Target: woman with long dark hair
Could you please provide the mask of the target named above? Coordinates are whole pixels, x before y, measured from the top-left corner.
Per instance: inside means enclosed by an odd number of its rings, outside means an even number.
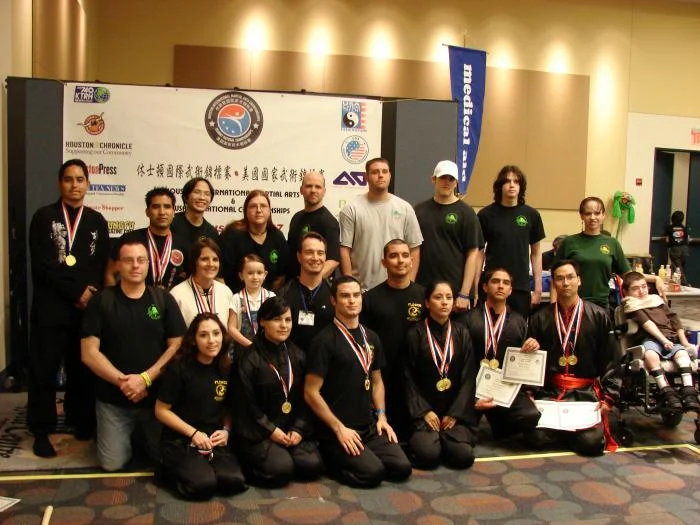
[[[225,403],[229,388],[230,358],[224,348],[228,347],[230,339],[223,324],[215,314],[207,312],[197,315],[191,323],[180,348],[165,372],[155,406],[156,417],[164,426],[161,441],[161,455],[164,479],[172,478],[179,494],[188,499],[208,499],[217,491],[227,494],[239,493],[247,488],[238,461],[228,446],[231,421]]]

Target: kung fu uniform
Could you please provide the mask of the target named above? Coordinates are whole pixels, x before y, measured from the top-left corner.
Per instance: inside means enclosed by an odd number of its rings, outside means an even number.
[[[420,264],[416,281],[425,286],[438,279],[445,279],[450,283],[455,294],[462,289],[465,265],[468,252],[472,249],[483,249],[484,243],[480,223],[474,210],[461,200],[448,204],[440,204],[432,198],[414,207],[424,239],[421,249]]]
[[[279,276],[285,276],[290,260],[289,250],[284,236],[281,231],[276,228],[268,230],[262,245],[255,241],[247,230],[239,230],[233,227],[228,227],[221,233],[219,244],[222,254],[222,274],[225,282],[235,293],[243,288],[243,283],[239,277],[241,259],[246,255],[253,253],[262,258],[268,274],[262,286],[273,291],[272,285]]]
[[[197,226],[193,225],[186,217],[184,211],[175,214],[172,222],[170,228],[174,236],[182,240],[186,247],[185,255],[189,258],[192,245],[199,240],[204,238],[208,238],[218,243],[219,237],[219,233],[215,227],[204,218],[201,225]]]
[[[425,323],[420,323],[409,330],[404,361],[406,401],[413,424],[413,432],[408,442],[412,453],[411,459],[415,467],[423,469],[433,469],[439,465],[441,457],[445,464],[453,468],[469,468],[474,462],[473,446],[476,442],[476,412],[474,407],[475,391],[475,369],[469,333],[465,327],[451,322],[453,347],[452,356],[446,375],[442,376],[436,367],[428,341]],[[435,432],[425,423],[424,416],[432,410],[441,421],[445,415],[457,419],[454,428]],[[438,342],[441,348],[445,347],[448,322],[441,326],[430,317],[428,323],[432,335]],[[445,376],[451,381],[451,388],[438,392],[437,384]]]
[[[132,241],[142,242],[147,248],[149,260],[149,270],[146,281],[146,285],[157,285],[169,290],[186,279],[188,275],[187,269],[188,265],[189,246],[186,240],[173,233],[170,256],[162,280],[158,280],[156,274],[156,265],[149,248],[148,228],[141,228],[123,234],[113,245],[111,257],[115,261],[119,259],[119,249],[125,244]],[[152,234],[158,253],[162,254],[168,237]]]
[[[388,441],[386,434],[377,435],[376,422],[372,412],[371,390],[366,390],[364,386],[366,375],[355,353],[343,335],[335,325],[330,325],[321,331],[312,341],[307,360],[307,374],[313,374],[323,378],[321,395],[335,416],[348,428],[355,430],[361,438],[364,448],[358,456],[350,456],[344,449],[331,429],[319,420],[317,427],[317,433],[327,472],[344,484],[367,487],[378,485],[383,479],[398,480],[406,479],[411,473],[411,464],[399,445]],[[367,330],[368,343],[373,351],[373,357],[370,367],[370,374],[384,365],[384,358],[380,340],[374,332]],[[359,327],[349,331],[360,345],[365,341]]]
[[[199,431],[209,436],[224,426],[225,405],[228,383],[228,376],[221,373],[216,364],[203,364],[194,358],[173,360],[166,369],[158,393],[158,400],[171,406],[171,411]],[[240,492],[247,487],[237,459],[228,446],[214,447],[213,456],[199,454],[198,449],[191,447],[191,437],[182,435],[164,424],[161,441],[161,457],[165,476],[175,478],[177,488],[182,496],[195,499],[209,499],[218,488],[222,493],[230,494]]]
[[[339,262],[340,230],[339,223],[326,207],[322,207],[310,213],[300,209],[292,218],[289,227],[288,242],[290,257],[290,262],[287,275],[290,278],[298,276],[300,272],[300,265],[295,255],[298,253],[303,235],[309,232],[315,232],[323,236],[326,241],[326,259]]]
[[[421,285],[411,282],[409,286],[403,289],[393,288],[386,281],[364,293],[361,319],[363,324],[377,333],[381,342],[386,365],[382,368],[382,376],[385,386],[385,397],[387,416],[393,428],[402,439],[411,429],[410,420],[405,401],[403,365],[403,355],[405,351],[405,339],[410,327],[421,321],[423,311],[424,289]]]
[[[35,435],[49,433],[56,426],[56,377],[62,357],[65,361],[67,377],[65,407],[67,419],[81,431],[91,432],[94,426],[94,401],[92,373],[81,363],[80,348],[80,328],[83,312],[75,307],[88,285],[101,289],[109,251],[109,236],[107,222],[101,214],[85,206],[76,231],[71,253],[77,262],[72,267],[64,263],[68,252],[68,235],[60,200],[53,204],[40,208],[32,218],[29,235],[33,288],[33,295],[31,312],[30,367],[28,399],[28,427]],[[71,225],[75,225],[78,209],[66,206]]]
[[[579,361],[574,365],[559,366],[559,358],[564,354],[557,330],[555,316],[555,305],[540,309],[529,318],[528,335],[538,341],[541,348],[547,351],[547,367],[544,387],[535,391],[535,399],[553,399],[563,401],[585,401],[592,402],[604,400],[610,403],[610,397],[600,388],[600,379],[613,366],[614,342],[610,334],[612,326],[606,310],[592,303],[584,301],[580,331],[573,352]],[[603,453],[608,435],[604,436],[604,425],[601,423],[593,427],[573,432],[561,432],[567,439],[572,450],[583,455],[599,455]],[[567,380],[590,384],[582,386],[567,385]],[[609,441],[608,446],[615,446],[614,441]],[[567,321],[566,313],[563,320]]]
[[[307,353],[312,339],[324,328],[333,323],[335,312],[331,300],[331,290],[327,280],[322,280],[320,285],[315,289],[311,290],[302,285],[296,277],[286,283],[279,293],[289,304],[291,309],[293,325],[290,337],[293,342]],[[313,313],[313,324],[311,324],[310,317],[307,312]],[[300,313],[302,317],[300,324]]]
[[[127,297],[118,285],[103,290],[91,300],[86,311],[81,333],[83,338],[94,336],[99,339],[99,350],[113,366],[124,374],[139,374],[154,364],[167,349],[167,339],[184,336],[186,326],[176,302],[172,296],[162,290],[148,286],[140,298],[134,299]],[[160,426],[155,419],[153,408],[160,381],[155,380],[146,397],[136,404],[127,399],[118,387],[98,377],[96,381],[97,443],[97,457],[101,467],[109,471],[121,469],[131,456],[131,433],[138,424],[144,429],[147,451],[156,459],[160,434]]]
[[[490,423],[494,437],[501,438],[532,430],[536,427],[540,417],[540,413],[525,390],[521,387],[510,408],[496,406],[490,409],[476,412],[479,420],[484,414]],[[506,306],[506,317],[495,355],[502,368],[506,347],[521,347],[526,338],[527,330],[527,323],[521,315]],[[480,366],[480,361],[485,358],[492,359],[494,355],[485,355],[485,343],[486,326],[484,316],[484,304],[467,312],[464,321],[470,334],[474,351],[473,353],[475,368],[477,372]],[[491,309],[492,321],[496,322],[498,315]]]
[[[235,443],[248,480],[254,484],[269,487],[285,486],[295,477],[299,479],[314,479],[323,472],[323,464],[315,442],[311,440],[311,414],[304,400],[304,375],[305,357],[303,351],[289,341],[282,345],[277,345],[267,340],[262,333],[255,338],[252,346],[241,356],[237,375],[233,378],[235,393],[233,401],[235,405],[233,427]],[[276,427],[286,433],[294,431],[302,435],[302,441],[294,447],[285,447],[272,441],[270,437]],[[290,381],[289,366],[290,362],[293,379],[290,394],[286,396],[281,380],[288,386]],[[282,406],[286,400],[291,404],[291,411],[287,414],[283,413]],[[272,366],[278,371],[278,376]]]
[[[499,203],[492,203],[479,211],[478,216],[486,243],[484,275],[491,269],[501,267],[507,269],[513,277],[512,285],[513,291],[508,300],[508,305],[524,317],[529,316],[531,299],[529,280],[530,250],[531,245],[538,243],[546,236],[539,211],[523,203],[512,207],[504,206]],[[480,289],[480,298],[485,301],[485,293]]]

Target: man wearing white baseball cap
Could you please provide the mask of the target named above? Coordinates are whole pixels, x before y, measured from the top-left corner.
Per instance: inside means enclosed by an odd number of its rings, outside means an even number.
[[[480,224],[474,210],[457,196],[456,192],[458,171],[457,165],[448,159],[438,162],[431,177],[434,187],[434,195],[429,199],[417,205],[415,210],[424,239],[421,249],[421,263],[416,281],[420,284],[426,286],[431,282],[440,279],[450,282],[456,297],[455,306],[456,310],[467,310],[473,301],[472,295],[479,257],[479,251],[484,245]]]

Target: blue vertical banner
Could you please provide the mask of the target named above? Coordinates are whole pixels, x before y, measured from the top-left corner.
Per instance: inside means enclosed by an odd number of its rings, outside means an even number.
[[[476,159],[481,133],[482,121],[484,105],[486,68],[486,52],[484,51],[452,46],[448,46],[449,53],[450,76],[452,99],[458,102],[457,154],[456,163],[459,169],[458,190],[460,194],[466,193]]]

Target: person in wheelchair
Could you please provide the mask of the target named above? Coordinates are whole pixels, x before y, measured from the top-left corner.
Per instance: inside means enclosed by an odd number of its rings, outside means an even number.
[[[661,394],[661,401],[665,409],[695,411],[700,410],[700,403],[697,390],[693,383],[693,376],[691,370],[691,358],[697,358],[697,347],[689,343],[677,314],[671,311],[661,297],[655,294],[649,294],[648,288],[644,275],[632,270],[624,276],[622,287],[625,296],[622,301],[625,317],[637,323],[642,328],[633,337],[634,341],[644,347],[644,365],[655,381]],[[662,360],[672,360],[677,364],[682,381],[682,386],[679,392],[669,383],[662,366]]]

